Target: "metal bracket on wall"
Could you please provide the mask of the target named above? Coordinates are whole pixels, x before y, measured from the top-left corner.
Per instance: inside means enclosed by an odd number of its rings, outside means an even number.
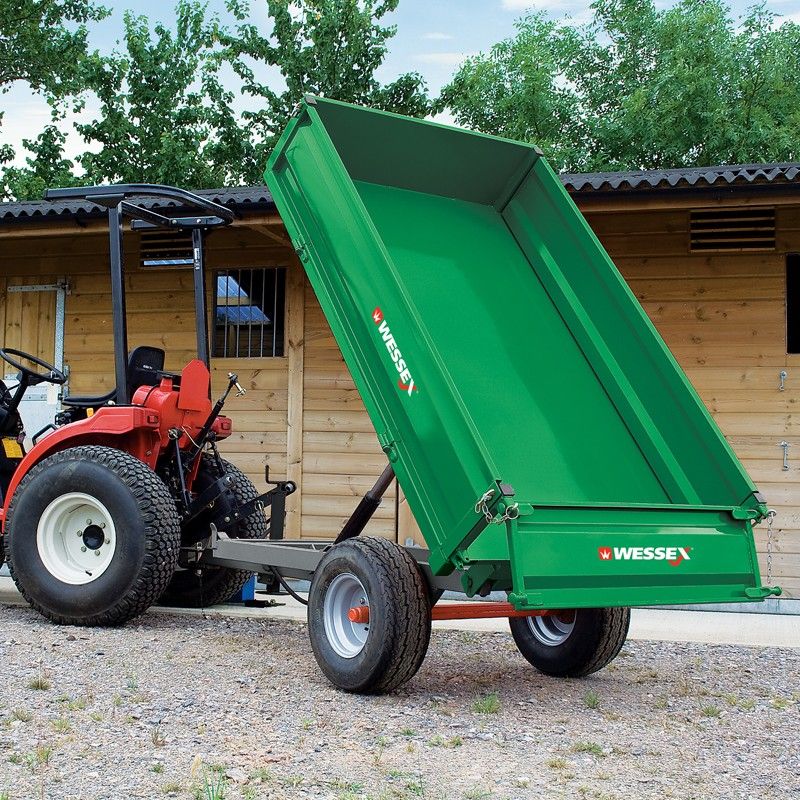
[[[788,450],[790,446],[790,443],[784,440],[779,443],[779,445],[783,450],[783,464],[782,469],[787,472],[790,469],[788,461]]]
[[[788,376],[788,372],[786,370],[782,370],[779,374],[779,391],[785,391],[785,382]]]

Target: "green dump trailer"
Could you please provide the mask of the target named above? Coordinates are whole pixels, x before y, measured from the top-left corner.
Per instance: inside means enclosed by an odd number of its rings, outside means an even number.
[[[752,527],[767,517],[769,509],[664,343],[539,150],[532,145],[308,96],[282,136],[269,161],[266,180],[371,419],[390,467],[362,507],[368,514],[391,476],[396,474],[430,550],[423,554],[358,534],[358,519],[333,544],[316,547],[308,618],[314,651],[325,673],[340,687],[360,691],[390,690],[412,676],[422,662],[430,630],[431,606],[455,577],[467,596],[506,591],[512,631],[521,651],[539,669],[556,675],[584,675],[614,658],[626,637],[629,606],[762,600],[780,589],[761,586]]]

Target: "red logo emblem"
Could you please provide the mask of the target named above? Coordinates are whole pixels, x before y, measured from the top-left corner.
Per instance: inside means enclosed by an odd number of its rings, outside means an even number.
[[[688,553],[693,548],[689,547],[684,548],[678,548],[678,555],[676,559],[667,561],[671,566],[675,567],[682,563],[684,560],[689,558]]]
[[[375,324],[379,325],[383,319],[383,314],[380,308],[376,307],[372,314],[372,318]]]
[[[602,560],[611,560],[613,555],[611,548],[607,547],[599,547],[598,550],[599,558]]]

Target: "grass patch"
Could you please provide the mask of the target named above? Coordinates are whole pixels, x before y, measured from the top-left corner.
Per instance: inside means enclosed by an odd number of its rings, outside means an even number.
[[[11,715],[13,719],[22,722],[30,722],[34,716],[31,713],[24,709],[12,709]]]
[[[193,790],[193,797],[196,800],[225,800],[228,786],[228,782],[223,772],[211,769],[206,771],[203,777],[202,783]]]
[[[475,713],[484,714],[493,714],[498,713],[501,707],[500,701],[496,692],[492,692],[477,700],[473,704],[472,709]]]
[[[29,767],[33,770],[38,767],[47,766],[50,762],[53,751],[52,747],[48,745],[37,745],[34,751],[28,754],[25,759]]]
[[[584,696],[584,704],[586,708],[591,709],[597,709],[600,704],[600,699],[598,694],[593,690],[588,690]]]
[[[568,767],[568,763],[566,759],[562,757],[554,757],[549,759],[545,762],[547,767],[551,769],[558,770],[563,770]]]
[[[571,751],[575,753],[583,753],[593,755],[599,757],[603,757],[605,754],[601,745],[594,742],[586,741],[579,741],[572,744]]]
[[[719,708],[713,704],[709,704],[701,707],[701,712],[702,716],[709,718],[715,718],[719,717],[721,713]]]
[[[770,701],[770,705],[774,708],[778,710],[784,710],[791,705],[792,701],[786,697],[774,696]]]
[[[165,783],[162,787],[162,792],[165,794],[174,794],[180,792],[182,789],[182,785],[178,782],[172,781]]]
[[[739,702],[739,709],[746,711],[750,711],[754,709],[756,704],[754,700],[750,699],[744,699]]]
[[[54,730],[59,733],[69,733],[71,730],[71,725],[69,721],[65,718],[58,718],[60,719],[53,720],[51,724]]]
[[[28,685],[28,689],[44,691],[51,689],[52,683],[43,675],[41,674],[29,681]]]
[[[164,765],[160,763],[156,763],[151,766],[150,771],[156,774],[162,774],[164,771]]]
[[[152,744],[156,747],[163,747],[166,743],[166,738],[163,733],[161,729],[160,725],[156,725],[151,732],[150,737]]]

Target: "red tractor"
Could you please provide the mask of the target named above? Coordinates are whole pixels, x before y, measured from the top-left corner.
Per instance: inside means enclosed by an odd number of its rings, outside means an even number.
[[[26,454],[19,406],[26,388],[40,383],[65,384],[66,374],[38,358],[17,350],[0,349],[0,357],[19,372],[19,382],[13,393],[0,381],[0,480],[4,553],[15,583],[28,602],[45,616],[62,624],[119,625],[144,611],[159,598],[171,604],[197,606],[222,602],[240,590],[253,570],[201,564],[196,557],[223,528],[226,538],[273,539],[282,537],[285,497],[295,489],[291,482],[280,482],[261,496],[248,478],[218,454],[216,443],[231,434],[231,421],[220,413],[231,390],[243,391],[232,373],[223,396],[212,406],[203,253],[204,232],[233,222],[231,210],[186,191],[150,184],[48,190],[46,200],[85,200],[108,208],[116,386],[112,392],[98,397],[61,397],[65,408],[47,428],[35,435],[33,447]],[[122,241],[122,216],[132,217],[131,228],[190,229],[193,242],[197,356],[178,373],[164,371],[165,351],[154,347],[138,347],[128,354]],[[161,199],[162,214],[136,203],[146,197]],[[192,216],[173,216],[166,211],[178,208]],[[271,521],[263,511],[268,505],[274,506]]]

